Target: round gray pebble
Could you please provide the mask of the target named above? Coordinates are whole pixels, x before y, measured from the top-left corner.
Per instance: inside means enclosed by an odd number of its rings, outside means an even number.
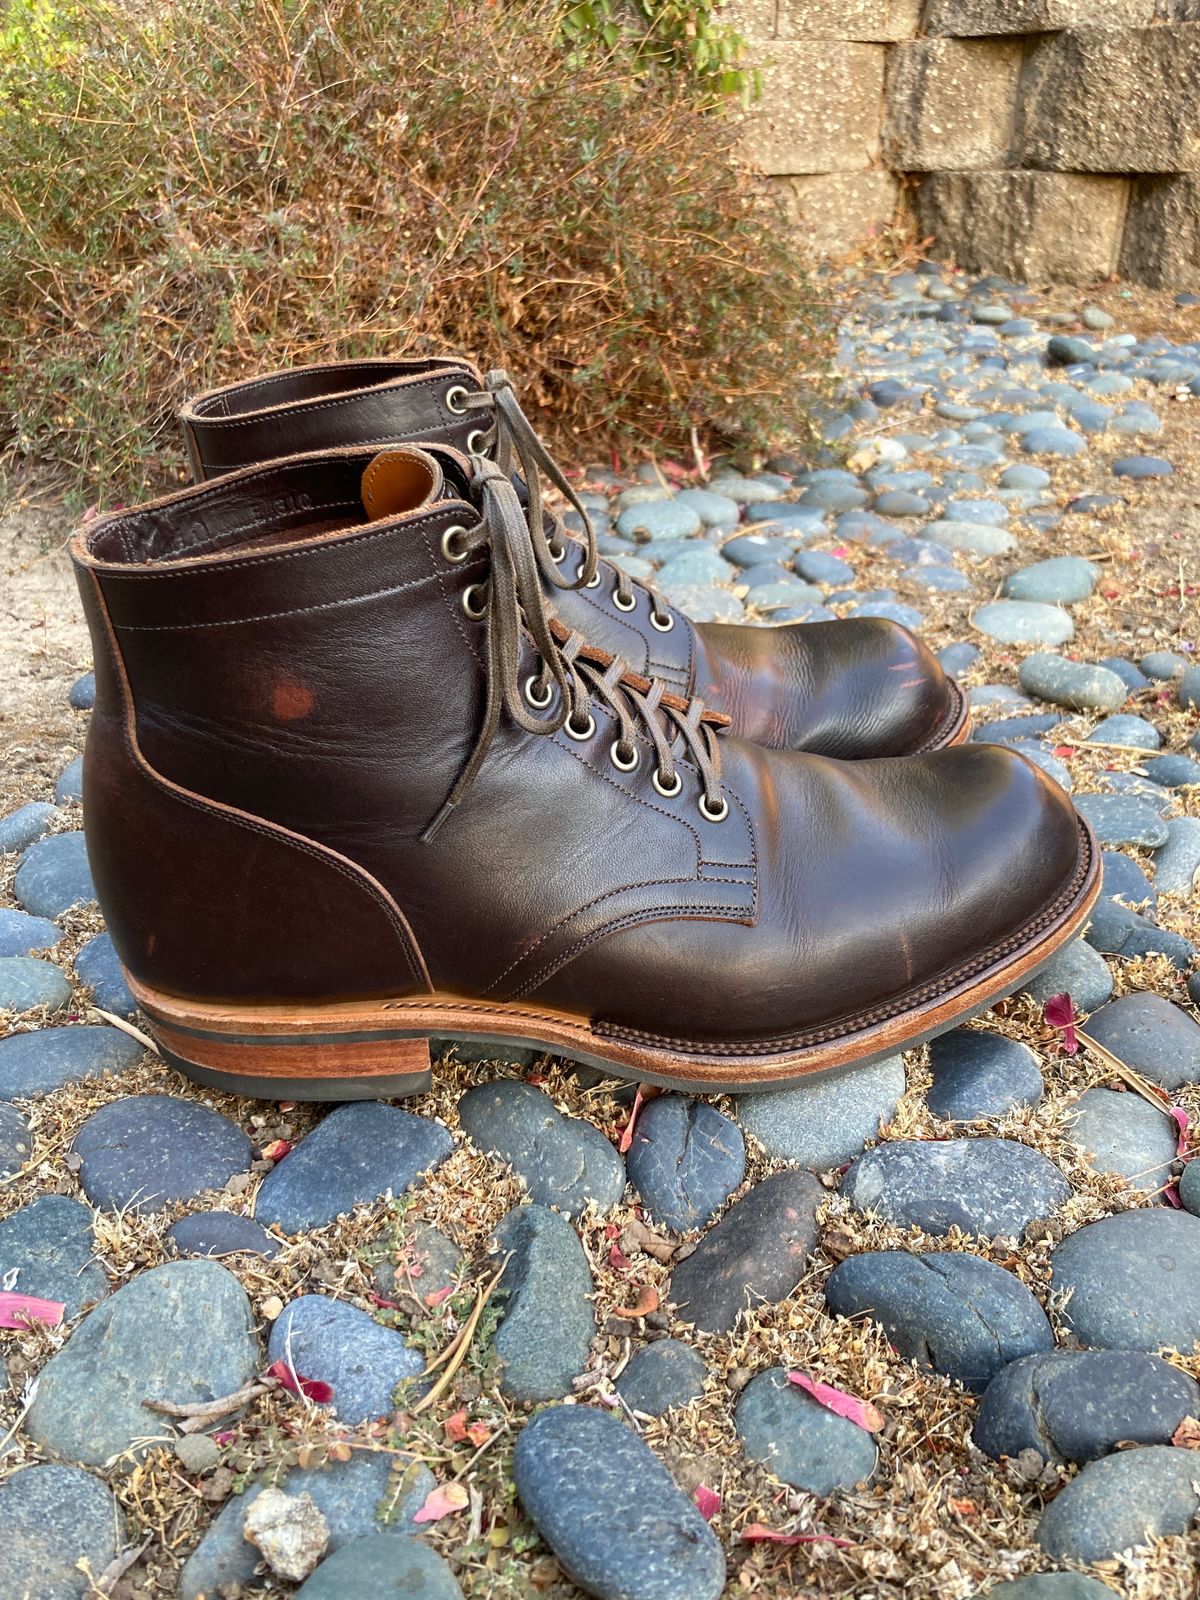
[[[931,1113],[944,1119],[965,1121],[1001,1115],[1017,1106],[1035,1105],[1042,1097],[1044,1086],[1037,1058],[1027,1045],[998,1034],[970,1028],[958,1028],[933,1040],[930,1047],[930,1063],[934,1081],[926,1098]]]
[[[402,1533],[376,1533],[343,1546],[319,1565],[296,1592],[297,1600],[462,1600],[462,1592],[448,1564],[428,1546]]]
[[[1077,1012],[1090,1013],[1107,1001],[1113,993],[1113,976],[1107,962],[1083,940],[1077,939],[1065,945],[1026,983],[1023,991],[1043,1005],[1053,996],[1063,993],[1070,993]]]
[[[669,1093],[651,1100],[639,1114],[626,1160],[629,1177],[653,1217],[660,1225],[682,1232],[704,1226],[741,1182],[746,1169],[743,1134],[734,1122],[704,1102]]]
[[[700,1353],[678,1340],[667,1338],[643,1347],[632,1358],[615,1383],[616,1390],[633,1410],[655,1417],[674,1407],[686,1405],[702,1395],[706,1366]]]
[[[503,1159],[522,1179],[536,1205],[555,1205],[568,1214],[578,1214],[590,1200],[602,1211],[619,1202],[627,1181],[624,1164],[609,1140],[591,1122],[561,1114],[545,1091],[514,1079],[500,1079],[471,1090],[458,1102],[462,1128],[476,1146]]]
[[[1064,1488],[1043,1515],[1037,1531],[1038,1544],[1053,1558],[1088,1563],[1104,1560],[1168,1534],[1186,1533],[1200,1508],[1200,1495],[1194,1485],[1199,1476],[1193,1452],[1159,1445],[1120,1452],[1090,1463]]]
[[[906,1088],[903,1058],[896,1055],[875,1063],[818,1075],[793,1088],[739,1096],[736,1109],[742,1126],[761,1143],[768,1153],[818,1172],[837,1167],[859,1155],[865,1143],[878,1137],[881,1126],[891,1119]]]
[[[494,1340],[502,1391],[519,1402],[531,1404],[571,1394],[574,1380],[584,1369],[596,1327],[591,1299],[593,1284],[587,1259],[574,1229],[561,1215],[544,1207],[529,1204],[510,1211],[495,1231],[500,1253],[511,1256],[495,1295],[502,1317]]]
[[[56,806],[43,802],[29,802],[0,819],[0,853],[20,852],[44,837],[59,814]]]
[[[1001,1370],[989,1386],[981,1402],[973,1431],[976,1444],[994,1459],[1017,1458],[1024,1449],[1036,1450],[1045,1460],[1079,1462],[1106,1456],[1124,1440],[1140,1444],[1168,1443],[1185,1417],[1198,1415],[1200,1387],[1194,1379],[1154,1355],[1126,1351],[1051,1351],[1019,1359]]]
[[[112,1493],[98,1478],[73,1466],[51,1464],[26,1467],[0,1483],[0,1591],[11,1600],[80,1600],[94,1592],[88,1570],[98,1578],[117,1557],[122,1518]]]
[[[867,1314],[881,1325],[900,1354],[956,1380],[979,1392],[1008,1364],[1021,1357],[1053,1348],[1054,1335],[1044,1310],[1022,1281],[996,1264],[966,1252],[951,1251],[922,1254],[894,1250],[869,1252],[849,1257],[833,1271],[826,1283],[826,1301],[833,1314],[855,1317]]]
[[[54,1453],[86,1465],[102,1466],[119,1454],[119,1470],[127,1471],[150,1449],[150,1441],[171,1436],[163,1418],[143,1407],[147,1397],[183,1403],[219,1398],[237,1391],[259,1370],[261,1357],[249,1301],[237,1279],[214,1261],[173,1262],[144,1271],[90,1312],[41,1372],[37,1393],[27,1417],[27,1431],[36,1442]]]
[[[333,1391],[331,1406],[342,1423],[351,1425],[391,1413],[394,1391],[402,1381],[418,1376],[426,1365],[420,1354],[408,1345],[399,1333],[376,1322],[369,1314],[347,1303],[316,1294],[304,1294],[288,1303],[272,1325],[267,1352],[269,1362],[283,1361],[300,1377],[329,1383]]]
[[[1200,1219],[1187,1212],[1150,1206],[1121,1213],[1085,1225],[1062,1241],[1052,1253],[1053,1288],[1071,1296],[1063,1312],[1063,1321],[1085,1347],[1157,1351],[1163,1346],[1190,1353],[1200,1334]]]
[[[1048,1216],[1071,1196],[1070,1185],[1049,1158],[1010,1139],[974,1138],[939,1141],[903,1140],[886,1143],[864,1154],[849,1170],[842,1189],[856,1210],[872,1211],[898,1226],[917,1226],[932,1234],[944,1234],[955,1225],[965,1232],[989,1237],[998,1234],[1020,1236],[1030,1221]]]
[[[73,1152],[82,1159],[80,1183],[94,1206],[116,1210],[151,1211],[173,1201],[193,1199],[206,1190],[222,1188],[233,1175],[248,1171],[254,1153],[249,1137],[227,1117],[197,1102],[163,1095],[143,1095],[121,1098],[102,1107],[83,1123],[73,1142]]]
[[[775,1368],[758,1374],[744,1389],[737,1403],[734,1423],[749,1458],[763,1462],[773,1474],[789,1486],[825,1497],[842,1488],[849,1489],[872,1478],[877,1462],[877,1452],[871,1433],[833,1412],[789,1380],[787,1368]]]
[[[1128,691],[1120,676],[1106,668],[1091,666],[1049,653],[1037,652],[1025,658],[1017,673],[1022,690],[1033,697],[1076,710],[1112,711],[1124,704]]]
[[[18,1014],[44,1007],[50,1012],[62,1011],[71,1001],[71,984],[60,969],[50,962],[27,956],[0,957],[0,1010],[8,1010]]]
[[[95,902],[96,894],[87,859],[83,832],[65,832],[45,838],[31,845],[22,855],[14,882],[14,893],[20,905],[33,915],[55,918],[73,906]]]
[[[0,1096],[7,1098],[37,1097],[67,1085],[100,1077],[107,1072],[117,1072],[139,1063],[144,1053],[144,1046],[126,1033],[105,1024],[41,1028],[0,1040]]]
[[[725,1556],[712,1530],[645,1443],[615,1418],[585,1405],[555,1407],[541,1412],[522,1430],[514,1452],[513,1473],[521,1504],[569,1577],[598,1600],[718,1600],[725,1585]]]
[[[1069,1139],[1083,1151],[1088,1165],[1098,1172],[1113,1172],[1125,1178],[1134,1189],[1148,1193],[1160,1192],[1169,1180],[1178,1135],[1173,1122],[1139,1095],[1096,1087],[1082,1094],[1071,1109]]]
[[[338,1106],[267,1174],[259,1191],[255,1209],[257,1218],[267,1226],[275,1225],[288,1235],[322,1227],[361,1204],[373,1203],[389,1193],[396,1197],[410,1189],[422,1173],[440,1166],[452,1150],[452,1137],[443,1125],[378,1101],[361,1101]]]

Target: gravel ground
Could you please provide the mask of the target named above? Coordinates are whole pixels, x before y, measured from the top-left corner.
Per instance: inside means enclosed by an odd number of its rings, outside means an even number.
[[[79,805],[59,780],[83,746],[88,642],[62,549],[70,518],[60,508],[16,501],[3,513],[0,822],[33,801],[54,806],[29,824],[50,838],[0,857],[0,936],[35,951],[35,965],[1,965],[0,1267],[5,1287],[66,1305],[62,1324],[0,1331],[9,1384],[0,1398],[0,1594],[145,1596],[270,1593],[567,1598],[581,1591],[659,1600],[738,1594],[967,1600],[1019,1575],[1086,1570],[1092,1586],[1013,1589],[1011,1599],[1093,1594],[1176,1600],[1197,1593],[1200,1408],[1200,1199],[1182,1129],[1200,1117],[1197,1003],[1199,773],[1156,760],[1193,757],[1200,538],[1200,308],[1117,286],[1047,294],[925,270],[882,278],[838,276],[846,402],[826,419],[827,459],[776,458],[735,481],[719,463],[701,480],[666,461],[584,474],[608,553],[697,615],[768,621],[870,609],[906,619],[960,671],[979,731],[1011,715],[1052,721],[990,730],[1056,771],[1111,836],[1103,913],[1057,973],[1093,1043],[1068,1056],[1037,989],[901,1060],[752,1101],[661,1102],[547,1059],[475,1060],[448,1050],[431,1093],[395,1107],[322,1109],[241,1101],[192,1087],[139,1047],[94,905],[72,904]],[[252,1385],[241,1404],[191,1432],[141,1401],[204,1402]],[[1076,692],[1070,664],[1116,663],[1117,689],[1103,673]],[[749,527],[769,541],[766,562],[729,548]],[[186,1216],[226,1253],[201,1261]],[[850,1396],[830,1408],[787,1373]],[[1112,468],[1141,455],[1162,463],[1143,479]],[[20,908],[50,917],[50,930],[3,920]],[[531,1410],[572,1399],[524,1434]],[[705,486],[725,503],[676,494]]]

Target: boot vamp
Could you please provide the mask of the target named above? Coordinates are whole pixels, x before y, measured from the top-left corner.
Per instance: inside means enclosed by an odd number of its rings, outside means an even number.
[[[951,713],[956,696],[929,649],[905,628],[884,618],[850,618],[831,622],[765,627],[722,624],[696,624],[698,646],[693,689],[705,702],[733,717],[733,731],[740,737],[777,749],[803,750],[847,760],[915,753],[935,742]]]
[[[1070,888],[1079,863],[1079,826],[1068,797],[1022,758],[1000,747],[966,747],[902,761],[841,763],[726,744],[726,788],[741,795],[754,819],[759,910],[754,925],[696,920],[662,920],[626,927],[583,950],[537,990],[537,999],[587,1013],[597,1020],[688,1041],[759,1040],[794,1035],[893,1006],[900,1011],[931,984],[950,986],[973,964],[977,970],[1036,933],[1036,921]]]

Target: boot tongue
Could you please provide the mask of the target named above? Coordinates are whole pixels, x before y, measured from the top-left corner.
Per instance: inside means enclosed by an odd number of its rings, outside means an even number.
[[[373,458],[361,476],[361,499],[371,521],[417,510],[438,498],[443,493],[443,474],[440,464],[430,455],[416,448],[396,447],[382,451]]]

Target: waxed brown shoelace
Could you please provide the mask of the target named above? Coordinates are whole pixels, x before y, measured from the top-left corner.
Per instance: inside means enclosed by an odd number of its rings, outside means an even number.
[[[635,589],[650,596],[652,621],[663,632],[675,625],[672,614],[654,590],[635,582],[619,568],[598,559],[594,528],[582,501],[536,433],[520,405],[512,380],[503,368],[486,373],[483,390],[463,396],[462,410],[484,413],[492,420],[486,436],[486,451],[509,476],[518,465],[528,492],[527,517],[539,551],[539,563],[546,579],[557,588],[594,587],[599,564],[611,578],[618,610],[632,610]],[[581,520],[585,557],[574,580],[565,583],[559,570],[569,546],[562,521],[545,507],[540,483],[543,476],[561,493]],[[544,530],[548,514],[555,533],[557,549],[537,533]]]
[[[520,728],[540,736],[564,730],[583,741],[596,730],[591,708],[594,696],[616,716],[620,730],[609,752],[616,769],[630,774],[641,762],[638,732],[648,734],[653,747],[655,789],[666,798],[679,794],[683,784],[675,763],[681,757],[692,760],[702,780],[701,813],[709,821],[722,821],[729,808],[720,788],[720,756],[716,733],[729,719],[707,709],[699,698],[681,699],[660,680],[642,678],[621,658],[598,650],[549,615],[540,578],[549,565],[557,588],[578,587],[596,566],[592,547],[574,583],[564,580],[552,555],[542,516],[527,516],[505,463],[474,454],[472,490],[482,516],[476,526],[457,533],[456,559],[486,545],[491,553],[486,598],[474,614],[484,616],[486,640],[486,694],[484,715],[475,743],[443,806],[421,837],[428,843],[468,793],[484,761],[505,710]],[[522,630],[526,630],[541,658],[541,668],[521,682]]]

